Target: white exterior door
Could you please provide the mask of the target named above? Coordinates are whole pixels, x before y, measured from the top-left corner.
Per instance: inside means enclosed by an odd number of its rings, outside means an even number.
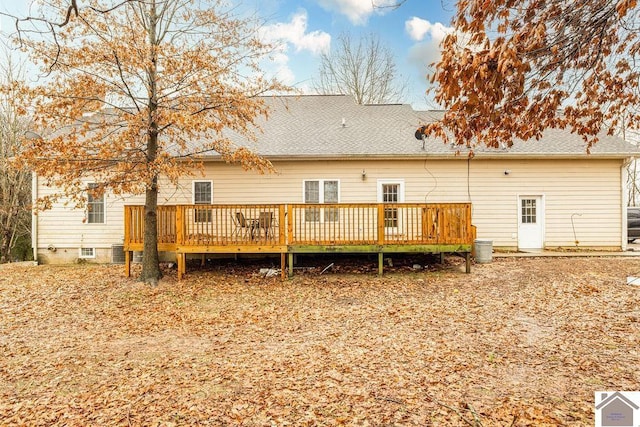
[[[543,196],[519,196],[518,205],[518,249],[542,249],[544,242],[544,203]]]
[[[404,203],[404,180],[382,180],[382,179],[378,181],[378,194],[377,196],[378,202],[385,203]],[[394,235],[399,233],[402,228],[402,216],[399,208],[395,207],[391,208],[384,208],[384,215],[385,235]]]

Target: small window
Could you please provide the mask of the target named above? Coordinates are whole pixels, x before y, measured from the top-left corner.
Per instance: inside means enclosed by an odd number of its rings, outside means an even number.
[[[80,248],[79,258],[95,258],[95,248]]]
[[[536,199],[521,199],[521,222],[524,224],[534,224],[537,222],[536,203]]]
[[[90,190],[87,194],[87,211],[86,218],[88,223],[93,224],[105,224],[105,194],[97,195],[93,194]],[[98,184],[94,183],[88,183],[88,189],[92,190],[98,187]]]
[[[339,203],[339,180],[306,180],[304,183],[304,203],[313,204],[332,204]],[[339,221],[339,210],[336,208],[329,208],[311,207],[305,209],[305,221],[312,222]]]
[[[213,194],[212,181],[193,181],[193,203],[196,205],[208,205],[212,204]],[[196,207],[194,211],[194,222],[212,222],[212,210],[208,208],[202,208]]]

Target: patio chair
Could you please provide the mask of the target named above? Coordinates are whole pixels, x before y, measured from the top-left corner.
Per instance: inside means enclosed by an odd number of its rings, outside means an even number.
[[[273,221],[273,212],[260,212],[258,219],[258,232],[261,233],[261,230],[264,230],[265,239],[274,238]]]
[[[237,236],[244,240],[253,239],[256,226],[255,221],[247,219],[242,212],[236,212],[235,215],[232,215],[233,222],[235,226],[234,230],[232,233],[232,237]]]

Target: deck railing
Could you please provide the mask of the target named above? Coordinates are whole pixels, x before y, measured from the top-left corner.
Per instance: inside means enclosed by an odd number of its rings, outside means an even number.
[[[177,207],[177,226],[178,234],[176,244],[183,246],[198,246],[207,245],[216,246],[235,245],[252,246],[285,244],[284,221],[284,205],[268,204],[258,205],[182,205]]]
[[[463,244],[472,241],[471,216],[471,205],[466,203],[423,204],[399,203],[380,203],[376,204],[324,204],[320,205],[298,204],[288,205],[288,244],[328,245],[413,244]]]
[[[141,247],[144,241],[144,206],[134,205],[125,205],[124,228],[124,236],[125,246],[134,247]],[[175,246],[176,240],[176,229],[177,225],[176,216],[176,206],[158,206],[157,210],[158,234],[158,242],[159,246],[168,246],[169,248],[164,250],[172,250],[170,246]]]
[[[389,245],[397,244],[412,245],[472,244],[473,240],[471,220],[471,205],[467,203],[375,203],[371,204],[308,204],[200,205],[158,206],[158,243],[169,250],[171,246],[190,247],[240,246],[249,248],[254,247],[296,245],[330,246],[335,245]],[[144,206],[125,206],[125,245],[132,250],[139,250],[143,242],[144,230]]]
[[[285,205],[265,204],[259,205],[193,205],[159,206],[157,211],[158,221],[158,244],[190,246],[260,245],[269,244],[284,244],[285,234],[285,224],[283,220],[285,213]],[[125,245],[134,246],[142,246],[144,238],[144,206],[138,206],[126,205],[125,210]]]

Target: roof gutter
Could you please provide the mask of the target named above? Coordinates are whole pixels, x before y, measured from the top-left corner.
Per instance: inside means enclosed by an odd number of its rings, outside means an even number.
[[[261,155],[268,160],[289,161],[339,160],[345,161],[348,160],[423,160],[427,158],[437,160],[466,160],[470,157],[465,153],[456,154],[454,153],[417,153],[413,154],[341,154],[329,155],[325,154],[319,155]],[[615,159],[628,159],[630,153],[602,153],[600,154],[572,153],[488,153],[476,152],[473,158],[477,160],[508,160],[521,159],[544,160],[558,160]],[[225,161],[219,156],[202,156],[197,160],[206,161]]]

